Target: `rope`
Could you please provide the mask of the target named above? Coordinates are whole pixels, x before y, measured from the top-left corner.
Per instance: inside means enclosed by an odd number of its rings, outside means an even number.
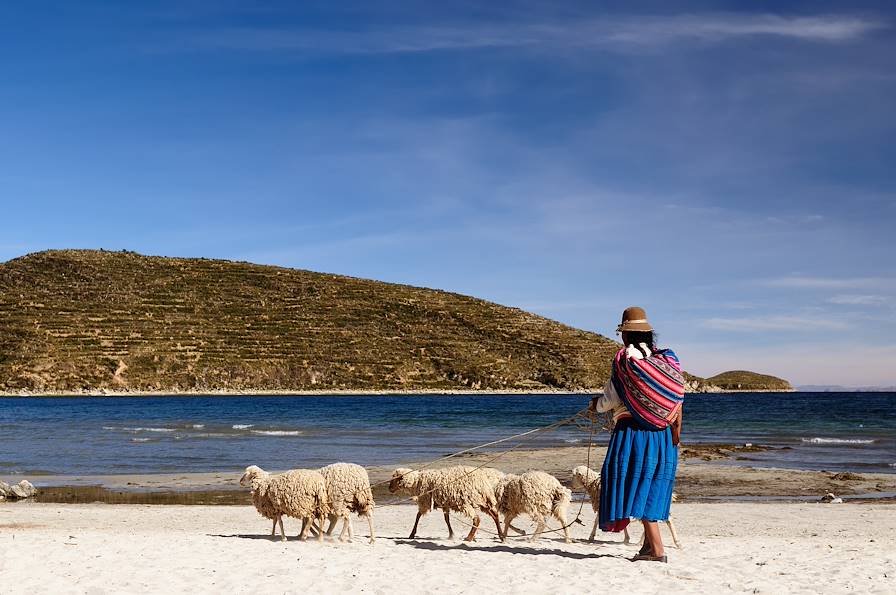
[[[494,460],[515,449],[539,433],[551,431],[572,422],[584,413],[588,409],[583,409],[572,416],[558,421],[546,426],[536,428],[517,434],[497,440],[482,444],[440,457],[412,469],[411,471],[418,471],[429,467],[439,462],[447,460],[455,457],[522,437],[530,436],[530,437],[498,455]],[[371,488],[390,483],[395,477],[371,484]],[[481,468],[489,463],[487,462],[473,470]],[[430,492],[426,492],[420,495],[426,495],[432,491],[431,489]]]
[[[539,428],[476,446],[444,456],[421,465],[411,471],[424,469],[438,462],[450,459],[471,452],[520,438],[524,439],[474,468],[470,469],[465,475],[470,475],[518,448],[539,434],[551,431],[568,424],[574,424],[578,429],[586,431],[582,424],[577,421],[581,417],[590,421],[589,438],[586,454],[586,466],[590,469],[591,459],[594,437],[597,426],[595,416],[586,408],[569,417]],[[585,503],[584,498],[574,519],[557,529],[544,529],[541,534],[562,531],[574,524],[583,524],[580,519]],[[502,537],[500,533],[480,526],[478,531]],[[612,423],[607,415],[599,428],[610,431],[608,426]],[[433,493],[435,488],[414,496],[405,499],[410,500]],[[393,478],[372,484],[370,488],[392,482]],[[474,527],[473,523],[469,522],[464,518],[456,519],[468,527]],[[400,504],[396,502],[382,505],[381,507],[394,506]]]

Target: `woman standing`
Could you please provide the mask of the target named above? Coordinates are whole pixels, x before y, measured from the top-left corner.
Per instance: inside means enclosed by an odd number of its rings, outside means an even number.
[[[684,382],[677,357],[670,349],[661,350],[656,348],[653,331],[642,308],[630,307],[624,311],[617,333],[621,333],[623,345],[614,359],[613,373],[605,387],[603,395],[592,399],[589,409],[599,412],[612,411],[615,425],[602,469],[599,514],[599,525],[604,532],[621,532],[632,518],[640,519],[644,525],[645,537],[644,545],[633,561],[667,561],[657,521],[668,520],[678,458],[678,447],[682,420],[683,390]]]

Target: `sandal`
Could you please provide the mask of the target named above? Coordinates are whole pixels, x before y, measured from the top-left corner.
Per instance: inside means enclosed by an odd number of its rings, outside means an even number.
[[[631,559],[632,562],[639,561],[648,561],[655,562],[668,563],[667,556],[665,555],[659,556],[655,556],[648,554],[638,554]]]

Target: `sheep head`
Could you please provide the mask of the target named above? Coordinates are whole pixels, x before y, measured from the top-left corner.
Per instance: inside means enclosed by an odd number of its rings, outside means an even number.
[[[600,475],[596,472],[584,465],[580,465],[572,470],[572,487],[575,489],[585,489],[590,484],[599,479]]]
[[[252,487],[253,482],[257,481],[257,480],[270,474],[254,464],[245,469],[243,476],[239,479],[239,484],[244,487]]]
[[[389,491],[394,494],[401,490],[406,490],[415,482],[419,473],[408,468],[398,468],[393,471],[392,477],[389,483]]]

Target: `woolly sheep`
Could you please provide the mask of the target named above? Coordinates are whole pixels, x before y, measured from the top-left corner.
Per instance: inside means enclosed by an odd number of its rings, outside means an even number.
[[[326,535],[331,535],[339,517],[343,519],[343,526],[339,539],[344,540],[347,531],[347,538],[350,542],[353,536],[350,513],[354,513],[367,518],[370,532],[370,543],[374,543],[375,537],[372,519],[372,511],[374,504],[368,473],[362,466],[349,463],[335,463],[319,469],[325,480],[330,508],[329,518],[330,522]]]
[[[506,536],[513,518],[521,514],[528,514],[536,523],[536,528],[529,540],[534,541],[546,528],[545,516],[552,516],[561,522],[566,542],[571,543],[566,520],[566,511],[570,501],[571,494],[570,490],[562,486],[556,478],[542,471],[529,471],[519,476],[508,474],[500,481],[495,491],[499,510],[505,516],[505,526],[502,538]]]
[[[449,520],[449,512],[453,511],[462,513],[473,519],[473,526],[464,541],[473,541],[481,520],[479,512],[485,512],[495,521],[499,536],[503,540],[496,508],[496,502],[494,488],[487,474],[476,468],[467,466],[456,466],[447,468],[415,470],[400,468],[394,470],[389,486],[390,493],[403,493],[416,498],[418,506],[418,511],[412,531],[409,538],[414,539],[421,516],[436,508],[442,509],[449,531],[449,539],[453,538],[453,532]]]
[[[600,489],[600,474],[584,465],[576,466],[572,471],[572,489],[585,491],[588,495],[591,502],[592,508],[595,513],[595,518],[591,533],[589,537],[589,541],[593,541],[598,527],[599,517]],[[671,516],[666,522],[668,526],[674,543],[680,550],[681,545],[673,522]],[[624,544],[630,544],[630,537],[627,527],[624,530]],[[672,497],[673,502],[677,501],[677,496],[673,492]],[[643,544],[643,534],[641,540]]]
[[[306,469],[293,470],[278,474],[271,474],[257,466],[253,465],[246,469],[240,480],[240,485],[251,489],[253,503],[260,514],[265,517],[273,520],[272,536],[276,536],[276,527],[279,522],[282,540],[287,540],[281,519],[284,515],[300,519],[318,518],[322,527],[324,517],[329,514],[328,499],[324,477],[319,471]],[[303,540],[307,539],[308,527],[305,522],[298,538]],[[319,534],[318,539],[322,541],[323,535]]]
[[[595,516],[591,533],[589,537],[589,541],[593,541],[598,527],[599,519],[598,515],[600,498],[600,474],[596,472],[584,465],[576,466],[572,471],[572,488],[575,490],[583,490],[588,494]],[[628,539],[628,534],[626,528],[626,542]]]

